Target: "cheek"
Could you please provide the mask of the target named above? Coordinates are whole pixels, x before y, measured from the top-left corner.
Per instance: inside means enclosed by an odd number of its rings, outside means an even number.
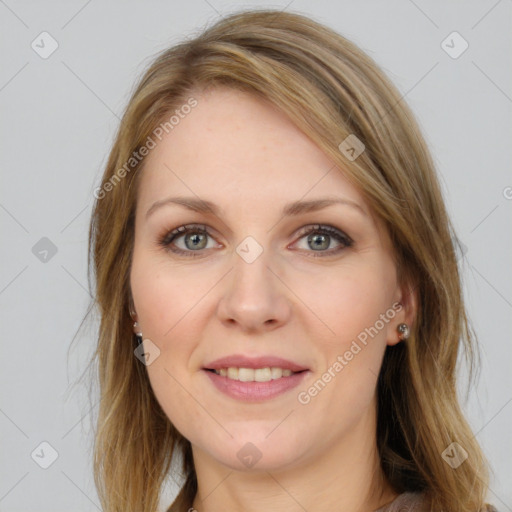
[[[200,339],[203,328],[198,317],[204,315],[204,305],[202,301],[213,286],[208,276],[182,271],[176,265],[171,266],[160,258],[156,258],[147,252],[134,250],[130,279],[135,305],[144,340],[148,339],[158,347],[159,354],[150,365],[146,367],[152,388],[159,403],[178,430],[187,430],[187,425],[197,413],[197,404],[191,399],[188,392],[191,368],[189,368],[191,357]]]
[[[205,428],[197,420],[202,411],[199,407],[195,394],[190,389],[190,378],[186,374],[183,367],[186,362],[188,355],[180,355],[179,350],[171,354],[168,348],[161,352],[160,356],[151,365],[147,366],[147,370],[150,384],[156,399],[167,417],[178,431],[186,438],[191,439],[192,432],[194,439],[198,438],[197,432]]]
[[[195,289],[190,281],[179,277],[179,271],[169,272],[162,268],[158,269],[159,263],[144,265],[142,259],[138,260],[135,256],[132,268],[131,285],[140,325],[142,329],[144,340],[149,340],[158,347],[159,355],[146,368],[155,397],[170,420],[180,433],[186,437],[197,413],[197,405],[190,397],[188,367],[191,355],[200,337],[195,326],[194,319],[199,298],[188,290]]]
[[[151,257],[141,251],[140,255],[135,252],[132,266],[131,279],[131,285],[140,325],[145,337],[150,337],[159,345],[172,339],[176,332],[184,329],[184,325],[190,327],[195,311],[214,284],[213,275],[211,280],[208,275],[189,272],[158,258]]]
[[[372,328],[376,324],[379,332],[371,338],[380,339],[385,338],[387,326],[380,320],[381,316],[391,309],[393,294],[393,269],[377,263],[371,265],[351,266],[332,273],[316,276],[314,282],[301,284],[298,288],[298,294],[306,305],[311,309],[322,324],[322,338],[327,345],[327,353],[330,347],[340,350],[346,350],[352,341],[359,337],[364,340],[364,334],[369,329],[375,332]]]
[[[317,370],[320,382],[311,391],[303,390],[312,398],[311,405],[318,411],[318,417],[343,418],[349,423],[354,422],[364,409],[368,407],[373,397],[383,355],[386,348],[386,340],[390,322],[396,312],[392,309],[393,289],[393,269],[375,264],[367,266],[354,267],[325,279],[317,280],[314,297],[310,292],[309,303],[304,289],[301,296],[306,304],[314,311],[322,322],[324,335],[317,339],[317,348],[321,354],[323,366]]]

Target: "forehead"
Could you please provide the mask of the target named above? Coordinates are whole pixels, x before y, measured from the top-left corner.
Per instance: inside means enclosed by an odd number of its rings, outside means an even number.
[[[180,116],[178,123],[168,130],[146,158],[139,193],[141,202],[160,199],[167,194],[182,194],[213,198],[219,203],[239,201],[247,207],[256,208],[265,199],[267,209],[269,204],[286,203],[302,198],[311,200],[314,196],[337,195],[363,204],[362,194],[346,179],[342,170],[282,112],[270,102],[251,94],[228,88],[221,87],[193,95],[198,104],[187,114]]]

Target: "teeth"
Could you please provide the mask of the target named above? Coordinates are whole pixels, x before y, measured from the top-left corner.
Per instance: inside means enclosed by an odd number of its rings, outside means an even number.
[[[227,377],[231,379],[238,380],[238,376],[239,372],[238,368],[230,367],[227,371]]]
[[[259,382],[266,382],[284,377],[289,377],[293,372],[288,369],[284,369],[276,367],[267,367],[258,369],[229,367],[230,368],[223,368],[219,370],[214,370],[216,374],[234,380],[238,380],[244,382],[250,382],[254,381]]]
[[[242,381],[243,382],[248,382],[255,381],[256,377],[256,372],[261,372],[264,370],[258,370],[243,368],[239,368],[238,371],[238,380]],[[269,379],[264,379],[267,380]]]

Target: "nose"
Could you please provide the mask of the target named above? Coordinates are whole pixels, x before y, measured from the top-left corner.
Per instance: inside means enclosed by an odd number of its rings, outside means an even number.
[[[218,306],[217,313],[222,323],[229,327],[236,327],[244,332],[270,331],[283,325],[289,320],[291,313],[291,304],[287,294],[288,289],[280,278],[270,266],[265,250],[260,256],[250,263],[246,261],[236,253],[233,255],[234,267],[230,273]]]

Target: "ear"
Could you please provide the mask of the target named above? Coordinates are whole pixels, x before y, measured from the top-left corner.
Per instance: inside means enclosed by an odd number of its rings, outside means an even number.
[[[133,321],[136,322],[137,320],[137,316],[133,300],[131,293],[129,295],[129,307],[130,315]]]
[[[401,342],[400,335],[397,329],[399,324],[403,323],[407,324],[411,332],[413,331],[413,325],[417,317],[418,303],[418,285],[414,283],[410,280],[406,280],[402,285],[398,285],[395,302],[393,303],[392,307],[396,313],[393,319],[390,321],[387,339],[387,345],[393,346]]]
[[[142,336],[142,332],[139,324],[138,323],[138,318],[136,313],[134,304],[133,299],[131,294],[130,292],[129,299],[129,309],[131,318],[133,322],[132,329],[134,333],[138,336]]]

